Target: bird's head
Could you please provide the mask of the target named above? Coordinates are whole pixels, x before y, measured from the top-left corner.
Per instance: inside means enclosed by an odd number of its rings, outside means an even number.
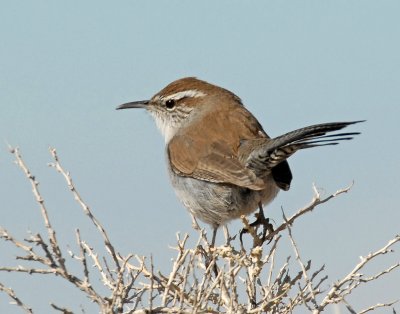
[[[201,118],[202,114],[213,110],[218,110],[218,106],[233,102],[241,104],[240,99],[230,91],[198,79],[193,77],[187,77],[172,82],[156,94],[149,100],[131,102],[120,105],[115,109],[141,108],[145,108],[153,117],[159,129],[164,136],[167,143],[179,130],[183,128],[195,119]]]

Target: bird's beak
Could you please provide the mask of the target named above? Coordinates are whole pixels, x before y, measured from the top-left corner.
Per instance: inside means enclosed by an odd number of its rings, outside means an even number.
[[[150,101],[149,100],[146,100],[142,101],[136,101],[123,104],[117,107],[116,106],[116,110],[122,109],[137,108],[147,108],[148,105]]]

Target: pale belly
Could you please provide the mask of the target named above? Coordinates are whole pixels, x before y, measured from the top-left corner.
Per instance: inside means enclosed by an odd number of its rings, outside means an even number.
[[[270,183],[264,190],[258,191],[251,190],[232,185],[208,182],[195,179],[188,177],[182,177],[170,170],[170,176],[173,186],[178,197],[189,211],[197,218],[204,222],[213,226],[214,228],[225,224],[231,220],[239,218],[242,215],[247,215],[253,212],[257,209],[260,202],[265,205],[272,201],[278,193],[279,189],[272,177],[267,178],[266,182]]]

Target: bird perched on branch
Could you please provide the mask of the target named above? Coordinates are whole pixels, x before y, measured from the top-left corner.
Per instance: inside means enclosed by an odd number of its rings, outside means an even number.
[[[262,206],[272,201],[280,190],[288,191],[293,176],[286,159],[299,150],[328,145],[336,145],[340,141],[352,139],[359,132],[351,132],[328,134],[363,121],[323,123],[302,128],[274,138],[270,138],[255,117],[244,106],[240,98],[228,90],[189,76],[172,82],[148,100],[131,102],[118,106],[117,109],[144,108],[151,114],[165,139],[168,168],[172,184],[178,197],[193,216],[212,226],[213,230],[212,243],[214,245],[217,229],[231,220],[251,213],[260,208],[259,218],[263,217]]]

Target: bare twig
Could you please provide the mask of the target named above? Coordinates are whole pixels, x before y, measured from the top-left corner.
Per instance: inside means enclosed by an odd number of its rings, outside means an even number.
[[[58,172],[62,174],[67,183],[68,187],[83,210],[84,212],[90,219],[99,231],[103,238],[105,246],[108,251],[112,257],[119,271],[119,267],[120,267],[116,252],[108,237],[107,233],[104,228],[98,220],[91,211],[89,206],[85,203],[75,187],[69,172],[65,171],[61,165],[55,148],[50,148],[50,152],[54,159],[54,163],[50,163],[49,166],[55,168]]]
[[[33,313],[32,309],[23,303],[20,298],[18,298],[14,291],[10,288],[5,287],[1,282],[0,285],[0,291],[2,291],[6,293],[14,302],[14,304],[15,304],[24,310],[26,313],[33,314]]]
[[[376,310],[377,308],[386,307],[390,307],[400,301],[398,300],[396,300],[391,302],[385,303],[378,303],[363,310],[359,312],[357,313],[359,314],[363,314],[372,311]]]
[[[287,228],[288,225],[293,225],[294,221],[298,218],[306,213],[310,212],[319,205],[325,203],[341,194],[346,193],[352,188],[353,184],[353,182],[351,185],[343,189],[338,190],[334,193],[323,199],[321,199],[321,196],[315,185],[313,185],[314,195],[313,199],[310,204],[304,207],[298,211],[288,219],[285,221],[277,228],[272,232],[268,234],[267,239],[271,239],[272,238],[279,233]]]
[[[398,235],[382,248],[362,258],[352,271],[336,283],[326,292],[321,292],[322,284],[326,282],[327,276],[323,276],[324,266],[312,271],[311,260],[304,264],[292,232],[294,222],[301,216],[311,211],[316,207],[349,190],[350,186],[322,199],[314,185],[315,194],[311,203],[298,211],[288,219],[283,212],[283,223],[267,236],[273,240],[272,245],[262,247],[255,229],[247,228],[253,237],[253,246],[248,253],[235,247],[233,239],[228,237],[227,245],[211,247],[207,239],[205,230],[198,227],[199,237],[197,244],[192,248],[188,247],[188,235],[177,236],[176,256],[167,275],[156,270],[152,255],[148,264],[146,258],[135,254],[121,255],[111,242],[107,232],[77,191],[70,175],[61,165],[55,149],[49,149],[54,161],[51,166],[62,175],[74,198],[98,231],[106,249],[106,255],[102,256],[82,238],[79,229],[75,234],[79,252],[75,254],[69,249],[69,256],[62,251],[50,221],[47,208],[38,188],[39,184],[29,170],[17,149],[10,149],[15,156],[17,163],[31,184],[35,199],[39,206],[47,233],[47,238],[39,234],[32,235],[24,241],[19,241],[6,230],[0,227],[0,238],[6,241],[23,252],[22,256],[16,256],[16,260],[22,260],[26,265],[0,266],[0,271],[44,275],[56,275],[71,283],[92,301],[97,304],[101,313],[221,313],[276,313],[289,314],[299,307],[317,314],[325,310],[328,305],[341,302],[352,314],[356,312],[345,298],[361,284],[374,281],[400,267],[400,261],[369,276],[364,276],[361,272],[365,266],[380,255],[393,252],[392,247],[400,241]],[[300,267],[300,271],[291,271],[293,262],[289,255],[280,265],[276,256],[280,256],[280,240],[283,236],[281,232],[287,228],[296,260]],[[27,313],[32,313],[31,309],[22,303],[11,288],[7,288],[0,284],[0,289]],[[64,259],[64,255],[77,261],[81,269],[79,276],[72,273]],[[381,307],[391,307],[396,301],[384,303],[378,303],[357,313],[367,313]],[[73,313],[69,309],[51,303],[52,308],[63,313]],[[245,226],[250,227],[247,218],[242,217]],[[97,291],[108,291],[107,296],[101,295]],[[97,289],[96,285],[102,285],[101,289]]]
[[[313,313],[321,313],[328,304],[341,302],[345,296],[349,294],[357,287],[362,283],[369,282],[391,272],[400,265],[400,263],[397,263],[391,266],[384,270],[379,272],[375,275],[368,278],[361,278],[360,271],[363,267],[373,259],[380,255],[383,255],[392,252],[391,247],[398,242],[400,242],[400,235],[397,235],[384,246],[376,251],[369,254],[365,257],[361,257],[361,261],[341,280],[334,284],[320,304],[318,308]]]
[[[70,310],[66,308],[60,307],[54,304],[55,303],[50,303],[51,307],[58,311],[62,312],[64,314],[72,314],[74,313]]]
[[[33,176],[23,160],[18,148],[14,148],[12,151],[16,159],[15,162],[21,169],[30,182],[32,187],[32,191],[35,197],[35,199],[38,204],[40,208],[44,223],[47,231],[48,231],[48,235],[50,243],[52,249],[52,253],[60,266],[61,270],[65,272],[65,261],[63,257],[56,237],[56,233],[51,224],[49,218],[47,209],[45,205],[45,202],[38,188],[39,184],[36,180],[34,174]]]
[[[289,237],[290,240],[294,250],[296,259],[298,262],[301,268],[305,282],[306,282],[306,286],[310,293],[310,299],[314,307],[318,307],[316,299],[316,297],[312,282],[309,277],[305,265],[301,259],[299,251],[295,241],[293,238],[291,228],[289,224],[287,226]],[[287,221],[286,217],[283,211],[282,210],[284,220]]]

